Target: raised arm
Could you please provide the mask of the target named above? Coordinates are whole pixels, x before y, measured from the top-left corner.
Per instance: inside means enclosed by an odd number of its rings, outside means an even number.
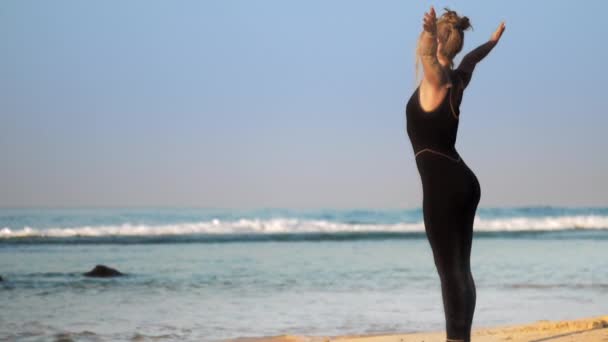
[[[481,45],[470,52],[463,58],[460,64],[457,69],[461,71],[461,74],[463,74],[465,79],[465,87],[469,82],[476,65],[487,56],[498,43],[505,29],[505,25],[503,21],[492,35],[489,41]]]
[[[439,87],[446,82],[446,76],[437,58],[436,18],[435,9],[431,7],[430,11],[424,15],[423,31],[420,37],[420,41],[418,47],[418,55],[419,55],[423,65],[424,77],[428,82],[431,85],[435,87]]]

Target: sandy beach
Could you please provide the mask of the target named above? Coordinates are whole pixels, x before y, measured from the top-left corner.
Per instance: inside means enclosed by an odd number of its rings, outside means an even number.
[[[500,341],[519,342],[575,342],[591,342],[608,341],[608,315],[574,320],[560,321],[539,321],[527,324],[498,326],[494,327],[473,329],[472,341],[479,342],[496,342]],[[244,338],[229,340],[229,342],[357,342],[445,342],[445,332],[423,332],[425,333],[380,335],[334,336],[296,336],[286,335],[262,338]]]

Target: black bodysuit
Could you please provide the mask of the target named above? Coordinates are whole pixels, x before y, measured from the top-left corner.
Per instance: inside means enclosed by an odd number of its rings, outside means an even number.
[[[469,341],[476,297],[475,285],[471,274],[470,261],[474,217],[480,198],[480,186],[477,178],[461,158],[455,147],[459,118],[459,109],[464,89],[468,83],[471,75],[457,69],[449,72],[452,85],[441,104],[431,112],[424,111],[419,102],[419,86],[409,100],[406,108],[407,132],[414,150],[418,170],[421,178],[423,191],[423,211],[425,230],[433,252],[435,264],[440,277],[446,324],[447,338]]]

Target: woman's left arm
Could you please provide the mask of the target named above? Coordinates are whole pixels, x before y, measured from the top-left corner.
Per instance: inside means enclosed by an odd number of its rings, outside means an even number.
[[[434,9],[431,5],[430,11],[425,13],[422,34],[421,34],[417,52],[422,62],[424,73],[424,78],[429,84],[435,88],[439,88],[447,81],[441,65],[437,59],[436,14]]]

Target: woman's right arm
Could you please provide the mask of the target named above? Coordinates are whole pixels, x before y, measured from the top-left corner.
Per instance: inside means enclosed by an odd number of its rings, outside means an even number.
[[[477,64],[487,56],[498,43],[505,29],[505,25],[503,21],[492,35],[489,41],[481,45],[470,52],[463,58],[460,64],[457,69],[463,76],[463,81],[466,87],[470,80],[473,72]]]

